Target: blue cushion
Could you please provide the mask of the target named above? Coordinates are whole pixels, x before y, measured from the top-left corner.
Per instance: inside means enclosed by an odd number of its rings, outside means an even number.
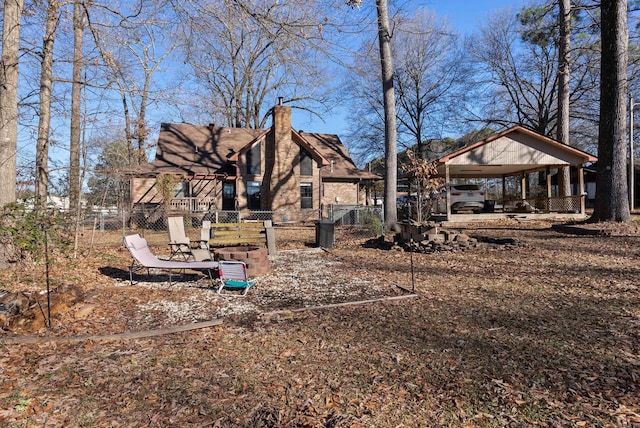
[[[247,288],[253,286],[255,282],[254,280],[247,281],[235,280],[229,279],[231,280],[226,280],[224,283],[225,287],[240,288]]]

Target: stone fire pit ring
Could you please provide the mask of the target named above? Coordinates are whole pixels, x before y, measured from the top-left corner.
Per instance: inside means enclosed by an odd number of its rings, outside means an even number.
[[[242,261],[246,263],[249,276],[252,277],[256,277],[264,275],[270,272],[270,265],[268,257],[268,251],[266,247],[252,246],[236,246],[234,247],[227,247],[217,248],[213,250],[215,259],[219,260],[234,261]]]

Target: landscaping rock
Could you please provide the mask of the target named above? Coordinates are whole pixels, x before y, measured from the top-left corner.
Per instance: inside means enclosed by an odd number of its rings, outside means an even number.
[[[397,241],[394,249],[402,248],[402,250],[423,253],[448,252],[459,252],[474,249],[488,248],[491,249],[512,249],[522,244],[516,238],[497,238],[485,236],[473,237],[467,234],[451,230],[443,229],[442,227],[428,223],[423,225],[412,223],[403,226],[403,233],[397,237]]]

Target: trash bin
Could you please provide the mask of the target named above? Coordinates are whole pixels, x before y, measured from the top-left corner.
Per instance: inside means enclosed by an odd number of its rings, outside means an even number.
[[[491,213],[495,212],[495,200],[485,200],[484,203],[484,207],[483,211],[486,212]]]
[[[316,226],[316,245],[319,247],[332,248],[334,241],[334,225],[333,221],[329,220],[319,220],[315,222]]]

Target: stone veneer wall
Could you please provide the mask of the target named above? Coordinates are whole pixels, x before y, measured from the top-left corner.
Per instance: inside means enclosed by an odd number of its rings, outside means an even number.
[[[265,182],[262,187],[266,194],[262,196],[267,199],[266,208],[272,210],[286,210],[299,209],[300,203],[300,197],[299,156],[300,150],[298,145],[294,143],[291,137],[291,108],[280,105],[273,107],[273,131],[267,135],[265,151]]]

